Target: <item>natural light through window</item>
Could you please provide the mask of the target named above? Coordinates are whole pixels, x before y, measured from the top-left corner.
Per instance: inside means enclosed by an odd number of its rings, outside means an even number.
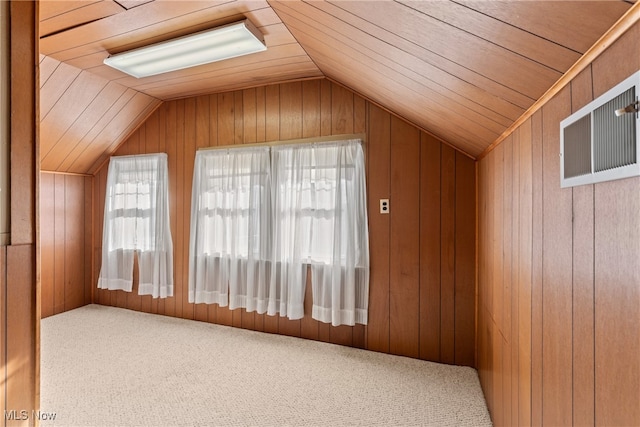
[[[298,319],[303,317],[307,268],[311,266],[313,295],[313,318],[336,325],[343,324],[367,323],[369,268],[368,233],[363,151],[359,139],[322,143],[230,148],[199,151],[196,155],[193,186],[189,289],[189,302],[228,305],[232,309],[243,306],[246,310]]]
[[[112,157],[109,164],[104,214],[102,264],[98,285],[102,289],[132,291],[134,255],[138,255],[139,285],[138,294],[164,298],[173,294],[173,251],[169,218],[167,157],[165,153],[144,155]]]

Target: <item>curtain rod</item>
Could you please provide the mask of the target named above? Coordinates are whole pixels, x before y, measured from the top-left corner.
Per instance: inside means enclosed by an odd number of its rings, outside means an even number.
[[[360,133],[358,134],[351,134],[335,135],[320,137],[315,137],[287,140],[279,140],[257,143],[224,145],[199,148],[197,151],[213,150],[218,149],[224,149],[246,147],[277,146],[279,145],[302,144],[307,143],[330,142],[354,139],[359,139],[364,142],[366,138],[366,133]]]

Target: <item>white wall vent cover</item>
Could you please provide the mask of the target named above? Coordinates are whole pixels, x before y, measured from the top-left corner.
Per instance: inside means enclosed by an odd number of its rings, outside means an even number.
[[[638,101],[640,93],[640,70],[562,121],[560,125],[561,188],[631,177],[640,175],[640,113],[632,112],[617,116],[615,111],[626,107]]]

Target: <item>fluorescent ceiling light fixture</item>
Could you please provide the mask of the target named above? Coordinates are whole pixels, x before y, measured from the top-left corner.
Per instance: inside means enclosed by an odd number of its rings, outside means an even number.
[[[260,32],[248,19],[243,21],[136,49],[111,56],[104,60],[105,64],[138,78],[146,77],[187,68],[267,50],[263,36]]]

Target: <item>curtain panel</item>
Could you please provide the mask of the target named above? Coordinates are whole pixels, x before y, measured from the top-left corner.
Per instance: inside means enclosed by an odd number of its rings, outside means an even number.
[[[306,265],[310,265],[313,297],[312,318],[335,326],[342,325],[367,324],[369,277],[369,248],[363,149],[358,140],[351,140],[342,142],[277,146],[272,148],[272,168],[274,172],[274,254],[282,289],[287,291],[289,307],[297,318],[302,317]]]
[[[189,302],[214,303],[232,308],[243,307],[247,310],[298,319],[303,318],[307,268],[311,265],[313,297],[312,318],[335,325],[367,324],[369,277],[369,249],[363,150],[359,139],[327,143],[297,144],[268,147],[244,147],[197,151],[194,172],[191,221],[189,291]]]
[[[193,178],[190,238],[189,285],[189,301],[193,303],[213,303],[233,309],[241,307],[249,311],[264,313],[267,309],[271,276],[271,217],[270,213],[271,177],[268,147],[197,151]]]
[[[104,214],[102,260],[102,264],[98,282],[99,289],[132,291],[134,254],[138,256],[139,278],[138,295],[150,295],[154,298],[164,298],[173,296],[173,248],[170,227],[169,213],[167,157],[165,153],[143,155],[111,157],[109,164]]]

